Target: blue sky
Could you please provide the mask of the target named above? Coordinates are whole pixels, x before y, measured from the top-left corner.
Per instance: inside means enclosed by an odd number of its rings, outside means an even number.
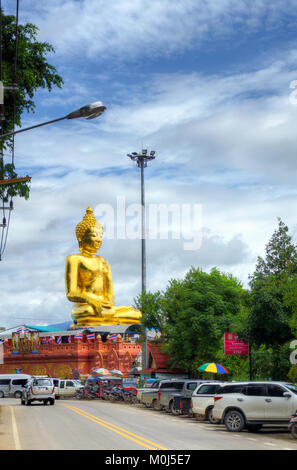
[[[174,239],[174,226],[168,240],[161,238],[165,227],[159,226],[159,238],[147,241],[148,290],[163,289],[171,277],[182,277],[192,264],[208,271],[215,266],[236,276],[247,286],[248,274],[253,272],[258,255],[263,255],[266,244],[277,226],[277,217],[283,218],[296,242],[297,105],[292,98],[291,82],[297,79],[296,1],[190,0],[177,1],[131,0],[46,1],[21,0],[20,5],[20,23],[31,22],[39,27],[39,40],[51,43],[57,52],[48,58],[65,80],[63,88],[49,93],[41,89],[36,96],[36,111],[34,115],[23,114],[22,125],[27,126],[65,115],[91,101],[102,100],[108,108],[103,116],[93,121],[77,120],[59,123],[16,136],[16,164],[20,173],[32,175],[31,196],[28,201],[16,200],[8,242],[0,273],[2,286],[0,324],[12,326],[20,322],[55,323],[69,320],[71,306],[65,297],[64,270],[66,255],[77,251],[74,229],[88,205],[110,204],[116,211],[117,197],[124,197],[127,205],[139,202],[139,171],[126,155],[143,147],[156,151],[156,158],[145,171],[147,204],[199,204],[202,208],[201,230],[202,242],[200,249],[186,251],[182,239]],[[100,253],[111,263],[117,305],[131,305],[140,288],[140,240],[105,240]],[[4,13],[14,13],[15,1],[3,1]],[[190,237],[193,227],[185,226],[185,231]]]

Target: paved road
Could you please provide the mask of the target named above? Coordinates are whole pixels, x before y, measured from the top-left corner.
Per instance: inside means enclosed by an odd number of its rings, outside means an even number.
[[[145,408],[140,405],[133,406],[120,403],[113,404],[102,401],[94,401],[60,400],[53,406],[36,403],[29,407],[21,406],[19,400],[11,399],[0,399],[2,407],[2,414],[0,420],[0,449],[48,450],[74,450],[168,450],[216,449],[239,450],[297,450],[297,441],[286,431],[278,429],[267,429],[256,434],[246,432],[236,433],[230,433],[226,431],[224,426],[211,425],[207,423],[201,423],[187,417],[176,417],[163,412],[158,412]]]

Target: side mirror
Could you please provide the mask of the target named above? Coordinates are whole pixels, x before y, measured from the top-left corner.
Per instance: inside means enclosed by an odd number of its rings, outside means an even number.
[[[287,392],[285,392],[284,391],[283,396],[289,398],[292,396],[291,393]]]

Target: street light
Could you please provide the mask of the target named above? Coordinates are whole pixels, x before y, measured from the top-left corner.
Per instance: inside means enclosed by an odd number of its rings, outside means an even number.
[[[151,160],[155,159],[155,151],[151,151],[149,155],[147,149],[142,149],[140,153],[134,152],[126,155],[132,160],[136,162],[138,167],[141,169],[141,195],[142,217],[142,280],[142,295],[146,290],[146,240],[145,217],[145,204],[144,181],[144,170],[147,166],[147,162]],[[143,333],[144,338],[142,346],[142,369],[145,369],[147,366],[147,333],[145,327]]]
[[[9,133],[0,135],[1,139],[18,134],[19,133],[23,132],[39,127],[43,126],[63,120],[67,119],[71,119],[83,117],[88,120],[93,119],[101,115],[106,109],[105,105],[101,101],[97,101],[82,107],[81,108],[70,113],[65,116],[49,121],[39,124],[25,128]]]
[[[100,101],[96,101],[80,108],[60,118],[59,118],[29,127],[20,129],[6,134],[0,134],[0,139],[10,137],[23,132],[57,122],[63,120],[67,119],[68,120],[82,117],[88,120],[94,119],[102,114],[106,109],[105,105]],[[0,224],[0,227],[2,227],[2,235],[0,243],[0,262],[2,259],[2,255],[5,249],[9,225],[10,216],[9,215],[8,224],[5,217],[5,210],[8,210],[10,215],[13,208],[13,205],[12,200],[9,207],[2,207],[3,213],[3,217],[2,224]],[[17,178],[5,180],[0,180],[0,185],[4,185],[17,183],[23,181],[30,181],[31,179],[29,176],[24,178]],[[0,107],[1,109],[1,102],[3,108],[3,85],[0,81]],[[4,237],[4,230],[6,227],[6,237]],[[3,160],[3,155],[0,156]]]

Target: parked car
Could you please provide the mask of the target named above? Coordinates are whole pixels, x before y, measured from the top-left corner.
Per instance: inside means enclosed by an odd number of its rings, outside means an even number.
[[[191,379],[193,380],[188,379],[185,382],[182,390],[173,395],[173,401],[169,402],[169,408],[173,414],[177,415],[180,414],[187,414],[191,415],[192,413],[191,402],[191,398],[194,392],[201,384],[211,382],[208,380],[199,380]]]
[[[42,402],[46,405],[49,402],[51,406],[55,404],[55,395],[54,391],[55,389],[53,379],[48,377],[31,377],[28,381],[22,393],[21,400],[21,405],[31,405],[32,402],[37,401]]]
[[[8,397],[9,395],[9,388],[11,377],[11,373],[10,375],[6,374],[1,374],[0,377],[0,398]]]
[[[160,406],[164,409],[173,413],[175,415],[178,410],[174,407],[175,399],[174,398],[178,396],[184,398],[181,403],[185,405],[187,401],[190,405],[190,401],[193,391],[198,387],[196,386],[205,381],[200,380],[190,379],[183,379],[181,380],[173,380],[165,387],[161,388],[158,396],[159,400]],[[177,399],[175,403],[179,403]]]
[[[159,388],[162,382],[162,380],[157,380],[157,381],[153,383],[152,387],[146,390],[143,389],[140,395],[137,394],[137,398],[139,399],[140,403],[144,404],[147,407],[155,407],[158,401],[158,394]]]
[[[147,391],[152,388],[156,388],[156,387],[160,381],[156,379],[149,379],[145,384],[143,387],[140,387],[136,389],[136,393],[138,402],[141,402],[142,393]]]
[[[79,381],[73,380],[66,380],[57,378],[53,378],[53,381],[55,389],[55,395],[56,399],[60,399],[62,397],[75,397],[77,392],[82,388],[83,388],[83,386]]]
[[[222,385],[218,382],[212,382],[208,383],[199,384],[198,386],[194,391],[191,398],[191,410],[193,415],[196,419],[200,421],[207,420],[211,423],[215,424],[219,422],[213,418],[212,412],[214,405],[214,398],[215,394],[219,391]]]
[[[23,390],[27,383],[30,378],[31,380],[31,375],[25,374],[12,374],[10,380],[9,387],[9,391],[8,393],[9,397],[17,398],[21,398]]]
[[[218,392],[214,397],[214,407],[212,411],[213,418],[225,424],[228,431],[235,432],[241,431],[245,428],[251,431],[257,431],[265,424],[271,424],[288,425],[290,418],[297,408],[297,386],[291,383],[279,382],[266,382],[240,382],[227,384],[220,388]]]

